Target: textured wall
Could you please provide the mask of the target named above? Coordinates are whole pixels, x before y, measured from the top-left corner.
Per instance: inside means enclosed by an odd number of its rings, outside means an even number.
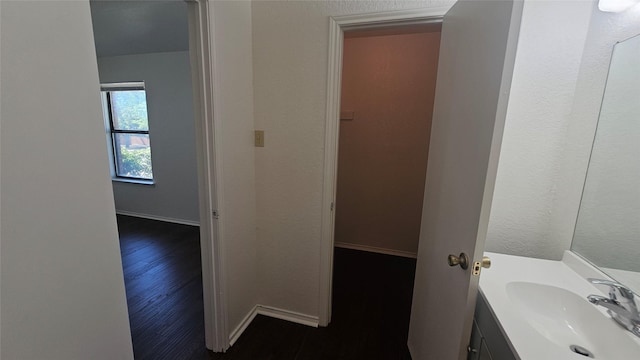
[[[146,87],[153,170],[155,184],[151,186],[113,181],[116,210],[199,223],[197,176],[191,73],[189,62],[189,52],[168,52],[98,58],[100,81],[104,83],[113,82],[144,81]]]
[[[252,4],[253,16],[253,35],[255,116],[256,128],[266,129],[266,147],[256,150],[256,178],[258,223],[260,303],[311,314],[317,314],[321,198],[327,70],[328,16],[398,9],[446,5],[452,2],[385,2],[365,1],[299,2],[257,1]],[[527,256],[559,259],[570,244],[588,153],[587,138],[593,135],[593,125],[586,119],[597,118],[600,99],[592,94],[600,85],[600,96],[604,82],[592,81],[598,78],[599,66],[593,78],[592,67],[584,68],[594,50],[583,58],[586,36],[595,1],[530,1],[525,4],[521,33],[487,240],[487,250]],[[587,51],[594,39],[590,36]]]
[[[1,269],[1,357],[5,359],[49,359],[72,360],[95,359],[133,359],[132,347],[113,200],[100,100],[98,75],[88,1],[1,1],[1,59],[1,168],[2,220],[0,235],[2,239]]]
[[[453,1],[399,1],[395,2],[365,1],[256,1],[252,3],[253,23],[253,35],[255,118],[256,128],[265,130],[266,145],[256,150],[256,184],[257,196],[260,303],[312,315],[318,315],[320,237],[326,95],[329,16],[434,6],[449,6]]]
[[[576,91],[575,113],[570,134],[571,140],[566,163],[568,183],[576,183],[574,202],[579,202],[586,169],[596,125],[598,129],[592,163],[589,168],[588,180],[576,233],[575,243],[572,247],[599,265],[639,270],[637,261],[640,248],[637,241],[638,233],[638,196],[637,192],[638,166],[638,127],[637,117],[617,117],[618,112],[633,111],[629,106],[637,106],[637,88],[624,89],[634,79],[638,79],[637,56],[629,56],[630,62],[625,65],[619,64],[607,79],[614,44],[640,33],[640,5],[625,12],[616,14],[594,11],[585,48],[585,54]],[[601,103],[604,118],[597,124]],[[608,83],[606,99],[602,102],[605,87]],[[635,189],[635,193],[624,191],[629,187]],[[593,193],[596,187],[600,193]],[[625,73],[625,67],[630,73]]]
[[[440,36],[439,28],[425,29],[415,29],[413,33],[371,36],[365,36],[366,32],[344,39],[341,103],[341,110],[355,112],[355,119],[340,121],[340,130],[336,203],[335,242],[367,246],[416,254],[418,247],[433,104],[437,72]]]
[[[559,232],[558,226],[566,226],[574,222],[577,204],[572,197],[564,198],[564,193],[582,185],[575,181],[560,190],[564,165],[564,153],[567,146],[567,130],[570,125],[574,96],[592,4],[581,1],[530,1],[525,3],[511,91],[486,244],[487,251],[552,259],[560,259],[564,250],[569,248],[571,235]]]

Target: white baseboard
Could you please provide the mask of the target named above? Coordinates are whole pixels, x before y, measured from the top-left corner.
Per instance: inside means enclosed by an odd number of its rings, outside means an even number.
[[[261,305],[257,305],[257,313],[263,315],[275,318],[292,322],[317,328],[319,324],[319,320],[318,317],[291,311],[268,306]]]
[[[153,215],[133,212],[120,210],[116,210],[116,214],[129,216],[142,218],[161,221],[180,224],[187,225],[196,226],[200,225],[198,221],[194,221],[167,217]]]
[[[319,323],[318,317],[277,308],[258,304],[246,315],[240,323],[231,333],[229,337],[230,347],[234,344],[251,323],[258,314],[296,323],[317,328]]]
[[[382,248],[364,245],[348,243],[340,242],[335,242],[334,245],[336,247],[364,251],[377,253],[396,256],[411,258],[416,259],[418,254],[411,252]]]
[[[258,305],[255,305],[243,319],[240,323],[231,333],[229,337],[229,342],[230,342],[229,346],[233,346],[235,343],[250,324],[258,313],[257,311]]]

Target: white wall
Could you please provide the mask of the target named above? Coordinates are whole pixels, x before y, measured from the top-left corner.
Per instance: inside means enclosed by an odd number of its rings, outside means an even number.
[[[257,275],[256,212],[255,172],[254,168],[255,160],[253,141],[254,118],[253,107],[253,89],[251,3],[246,1],[214,1],[210,11],[215,27],[213,40],[216,72],[214,115],[219,127],[222,151],[216,157],[222,161],[222,187],[219,192],[221,202],[220,215],[223,239],[222,250],[226,268],[226,293],[229,331],[233,331],[245,316],[256,304],[258,290]]]
[[[555,224],[566,226],[574,223],[577,206],[573,198],[562,198],[563,192],[582,185],[575,182],[569,187],[560,189],[564,167],[564,155],[567,144],[567,133],[572,116],[572,109],[580,65],[593,3],[583,1],[529,1],[525,3],[506,122],[486,245],[488,251],[552,259],[560,259],[564,250],[570,248],[571,234],[560,233]]]
[[[404,1],[392,2],[370,1],[256,1],[252,3],[253,22],[254,110],[256,128],[265,130],[265,147],[256,149],[256,178],[258,229],[258,262],[259,303],[314,316],[318,315],[321,207],[324,135],[327,82],[329,16],[414,8],[452,5],[453,1]]]
[[[393,8],[409,8],[447,5],[443,2],[402,2],[396,3],[339,1],[331,2],[257,2],[252,3],[253,22],[254,87],[256,128],[266,130],[266,146],[256,151],[256,179],[258,224],[260,303],[315,315],[317,310],[323,151],[327,69],[328,16],[389,10]],[[574,147],[572,133],[583,125],[575,123],[585,118],[585,112],[574,101],[589,105],[589,116],[597,116],[598,106],[591,105],[595,97],[583,100],[590,76],[584,69],[583,53],[595,1],[529,1],[525,5],[519,45],[487,242],[487,250],[527,256],[559,259],[570,244],[586,163],[577,166],[588,153],[588,147]]]
[[[19,359],[129,359],[133,357],[114,208],[100,103],[99,84],[88,1],[42,2],[20,1],[1,1],[1,108],[2,130],[0,138],[2,236],[1,273],[1,357],[6,360]]]
[[[0,348],[1,350],[2,336],[2,304],[2,288],[1,284],[2,254],[1,250],[2,248],[2,207],[0,204]],[[2,27],[0,24],[0,132],[1,134],[2,122],[2,92],[1,79],[2,59],[1,55],[2,32]],[[0,157],[0,202],[1,204],[2,182],[2,176],[1,155]],[[2,148],[2,137],[0,134],[0,152]],[[0,21],[2,18],[2,7],[0,4]],[[2,352],[0,349],[0,360],[2,359]]]
[[[183,51],[107,57],[98,58],[100,81],[104,83],[113,82],[144,81],[146,87],[153,170],[155,185],[145,185],[113,181],[116,210],[195,223],[199,223],[197,175],[193,105],[189,52]]]
[[[584,175],[588,165],[590,152],[595,132],[598,125],[598,136],[597,141],[602,141],[602,136],[611,136],[608,126],[612,125],[620,129],[622,119],[615,119],[616,124],[608,124],[606,119],[599,125],[598,118],[606,83],[614,44],[640,33],[640,5],[621,13],[606,13],[594,10],[591,20],[584,59],[580,71],[575,100],[574,112],[569,133],[569,144],[565,164],[565,184],[574,184],[574,191],[570,193],[575,204],[574,217],[580,200]],[[599,176],[590,169],[589,179],[591,186],[611,187],[612,192],[606,195],[617,202],[595,206],[589,204],[581,213],[579,226],[584,228],[578,232],[584,237],[599,236],[582,243],[582,249],[577,249],[583,254],[589,250],[588,257],[603,265],[617,267],[616,253],[632,257],[638,253],[637,233],[620,223],[611,223],[623,221],[615,209],[610,205],[619,206],[631,200],[627,205],[633,208],[633,200],[638,198],[633,193],[616,194],[616,189],[620,190],[619,185],[629,186],[617,182],[624,181],[622,174],[617,172]],[[596,145],[593,161],[601,167],[611,160],[600,159],[603,150],[610,152],[623,143],[621,136],[633,134],[633,128],[629,126],[621,134],[612,135],[621,138],[614,140],[617,144],[607,149],[602,147],[602,143]],[[628,173],[637,172],[638,143],[630,142],[626,154],[634,159],[624,168]],[[623,98],[621,93],[610,94],[607,88],[607,101],[615,100],[602,108],[606,112],[624,109],[615,105],[615,101]],[[620,236],[626,231],[634,235],[629,240],[634,244],[623,244],[609,240]],[[630,226],[637,226],[637,212],[630,210],[625,213],[632,217]],[[626,74],[619,75],[613,72],[611,81],[628,80]],[[637,255],[634,262],[630,261],[625,266],[629,269],[633,267],[637,270]],[[565,233],[572,233],[573,227],[566,226]],[[604,206],[604,213],[597,213],[600,206]],[[619,159],[624,154],[620,153],[612,157]],[[588,203],[590,194],[585,193],[585,199]],[[634,92],[625,92],[626,97]],[[635,131],[637,135],[637,120]]]

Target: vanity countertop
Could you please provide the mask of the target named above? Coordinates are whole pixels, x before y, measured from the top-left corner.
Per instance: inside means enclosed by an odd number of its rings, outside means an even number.
[[[616,324],[606,312],[604,308],[588,303],[586,296],[593,294],[606,296],[603,289],[599,289],[584,279],[588,277],[605,277],[595,270],[589,270],[582,261],[569,252],[562,261],[554,261],[492,253],[486,253],[492,259],[492,268],[483,270],[480,280],[480,289],[488,303],[491,310],[515,354],[522,360],[534,360],[545,359],[564,360],[589,359],[585,356],[577,354],[570,349],[570,345],[577,345],[590,351],[595,359],[613,359],[638,358],[640,353],[640,339]]]

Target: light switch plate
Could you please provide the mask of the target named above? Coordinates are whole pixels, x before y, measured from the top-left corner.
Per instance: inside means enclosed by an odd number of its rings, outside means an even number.
[[[255,130],[255,138],[254,136],[255,147],[264,147],[264,139],[265,141],[264,135],[264,131],[262,130]]]

